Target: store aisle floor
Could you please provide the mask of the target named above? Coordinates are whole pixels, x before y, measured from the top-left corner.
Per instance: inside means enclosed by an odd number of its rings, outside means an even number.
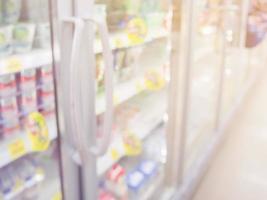
[[[193,200],[267,200],[267,74],[263,79],[256,84],[237,116],[234,124],[229,127],[226,140],[220,149],[198,189]]]

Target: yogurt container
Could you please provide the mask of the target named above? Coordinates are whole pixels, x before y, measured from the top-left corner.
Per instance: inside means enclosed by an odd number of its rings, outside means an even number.
[[[6,26],[1,26],[0,29],[0,57],[4,57],[10,55],[12,52],[12,39],[13,31],[13,27],[12,25],[8,25]]]
[[[13,23],[17,23],[20,17],[21,9],[21,0],[3,0],[2,4],[3,8],[3,18],[4,22],[9,24]]]
[[[19,75],[18,82],[19,80],[19,87],[21,91],[30,90],[35,90],[36,88],[36,70],[34,69],[29,69],[27,70],[23,70]]]
[[[5,98],[1,98],[0,101],[0,115],[2,120],[10,119],[18,116],[18,108],[17,101],[16,97],[12,96],[12,97]]]
[[[14,41],[13,42],[13,47],[15,52],[18,53],[24,53],[29,52],[32,48],[35,32],[35,26],[34,24],[26,23],[19,23],[14,27],[13,36]]]
[[[0,129],[2,133],[2,136],[5,138],[17,133],[20,131],[20,124],[18,116],[7,120],[1,122],[4,122],[0,125]]]
[[[37,77],[38,81],[37,79],[38,84],[49,84],[53,83],[53,69],[51,65],[47,65],[49,66],[40,67],[42,68],[38,69]]]
[[[141,199],[142,196],[144,192],[145,187],[145,177],[143,173],[138,170],[135,170],[131,172],[126,176],[126,180],[129,191],[129,195],[130,199]]]
[[[17,90],[16,86],[16,82],[15,75],[13,74],[7,74],[9,75],[0,76],[0,97],[4,97],[14,95],[16,95]]]
[[[55,112],[55,101],[54,88],[52,83],[48,84],[46,84],[42,85],[41,89],[38,92],[38,101],[40,109],[40,112],[47,118],[54,116]]]
[[[35,44],[37,48],[47,48],[51,47],[50,38],[51,38],[50,35],[50,24],[47,22],[43,23],[41,23],[37,24],[36,29],[36,31]]]
[[[32,90],[28,91],[23,91],[19,99],[19,105],[20,109],[24,115],[26,115],[32,112],[37,111],[37,96],[36,91],[31,91]]]

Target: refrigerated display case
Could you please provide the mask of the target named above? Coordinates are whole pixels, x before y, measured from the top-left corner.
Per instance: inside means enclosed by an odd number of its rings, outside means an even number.
[[[181,97],[177,99],[176,111],[179,118],[176,129],[179,133],[179,150],[181,151],[177,163],[179,163],[177,173],[179,178],[178,189],[173,199],[192,199],[197,188],[215,156],[217,151],[227,134],[227,126],[234,122],[234,118],[249,91],[263,70],[266,60],[264,53],[266,49],[266,42],[264,40],[254,47],[248,47],[246,43],[248,27],[249,8],[251,1],[182,1],[182,8],[180,48],[185,51],[179,53],[180,75],[176,86]]]
[[[141,1],[98,0],[94,1],[84,0],[75,1],[67,0],[50,1],[46,0],[1,0],[0,5],[1,12],[0,19],[0,141],[0,199],[148,199],[188,198],[183,193],[195,187],[221,136],[226,123],[234,112],[242,95],[254,76],[258,74],[266,58],[264,54],[265,42],[252,49],[244,49],[248,2],[216,1],[145,0]],[[240,60],[240,56],[248,58]]]
[[[81,189],[75,192],[81,194],[83,199],[150,199],[163,194],[167,151],[166,146],[166,128],[169,91],[168,86],[170,79],[169,65],[170,47],[170,37],[171,1],[148,0],[144,1],[132,1],[101,0],[93,2],[87,1],[76,1],[74,5],[70,5],[69,12],[62,14],[60,19],[62,23],[61,48],[61,63],[58,69],[59,107],[63,126],[62,139],[64,144],[62,152],[66,152],[72,148],[73,156],[63,155],[63,164],[74,167],[71,169],[63,168],[63,174],[70,174],[74,177],[79,177]],[[73,192],[69,185],[73,181],[64,179],[65,196]],[[66,3],[61,2],[66,8]],[[64,112],[69,109],[69,113]]]
[[[61,195],[60,158],[56,115],[53,65],[50,29],[49,10],[49,1],[45,0],[0,0],[0,35],[1,39],[0,46],[0,153],[0,199],[6,200],[10,199],[59,199]]]

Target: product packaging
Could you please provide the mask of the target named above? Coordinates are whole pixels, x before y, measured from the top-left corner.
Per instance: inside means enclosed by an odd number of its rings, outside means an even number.
[[[35,26],[34,24],[26,23],[19,23],[14,27],[13,36],[14,41],[13,44],[14,52],[19,53],[24,53],[29,52],[32,48],[34,38],[35,34]]]
[[[15,96],[17,92],[16,79],[14,74],[10,74],[6,75],[0,76],[0,97],[2,97],[13,96],[11,95]]]
[[[32,90],[36,90],[36,70],[34,69],[29,69],[21,71],[19,75],[18,76],[19,87],[20,91]]]
[[[107,172],[106,177],[106,185],[107,189],[113,193],[118,199],[125,199],[127,196],[127,186],[125,180],[125,169],[121,166],[118,164],[116,164]]]
[[[141,199],[143,194],[144,194],[145,190],[145,177],[143,173],[138,170],[133,170],[133,171],[128,174],[127,173],[126,180],[129,191],[129,195],[130,199]]]
[[[13,27],[12,25],[8,25],[6,26],[1,26],[0,29],[0,58],[3,57],[10,55],[12,52],[12,45],[13,31]]]
[[[3,0],[2,4],[3,8],[3,18],[4,22],[8,24],[17,23],[19,19],[21,10],[21,0]]]

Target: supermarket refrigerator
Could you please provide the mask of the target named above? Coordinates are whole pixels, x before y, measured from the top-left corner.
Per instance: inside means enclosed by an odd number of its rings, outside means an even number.
[[[256,65],[250,64],[256,61],[263,63],[264,59],[256,59],[264,46],[249,51],[243,48],[249,0],[243,5],[208,6],[207,1],[153,0],[56,0],[0,0],[0,39],[0,199],[42,199],[46,200],[73,199],[95,200],[114,199],[122,200],[131,199],[168,199],[189,198],[180,194],[195,187],[209,159],[208,155],[214,152],[213,143],[235,107],[241,91],[247,84],[248,76],[256,72]],[[212,24],[206,23],[206,14],[219,8],[223,10],[227,20],[219,29]],[[241,56],[251,54],[251,60],[247,64],[234,62]]]
[[[11,199],[61,199],[61,190],[62,182],[60,170],[61,166],[59,137],[57,125],[53,61],[51,41],[51,33],[49,1],[45,0],[0,0],[0,33],[1,37],[0,48],[0,150],[0,199],[6,200]]]
[[[0,199],[36,199],[54,200],[65,199],[146,199],[167,198],[174,184],[165,180],[172,176],[172,169],[167,167],[174,162],[166,157],[169,150],[167,130],[172,130],[167,123],[169,120],[168,109],[171,108],[169,98],[171,92],[170,85],[170,49],[171,1],[148,0],[144,1],[88,0],[60,0],[56,1],[42,0],[0,0],[0,33],[1,37],[0,48],[0,146],[1,150],[0,161]]]
[[[75,194],[82,199],[167,199],[176,183],[167,180],[176,169],[168,167],[173,164],[173,160],[166,157],[169,149],[167,138],[176,132],[168,134],[171,129],[167,123],[169,119],[168,112],[171,92],[170,83],[170,63],[171,41],[170,32],[172,12],[171,1],[148,0],[142,1],[123,1],[109,0],[81,1],[58,1],[58,13],[60,25],[60,60],[59,67],[56,67],[57,74],[58,102],[59,118],[62,143],[61,147],[64,181],[64,198],[73,199]],[[73,185],[73,180],[80,185]]]

